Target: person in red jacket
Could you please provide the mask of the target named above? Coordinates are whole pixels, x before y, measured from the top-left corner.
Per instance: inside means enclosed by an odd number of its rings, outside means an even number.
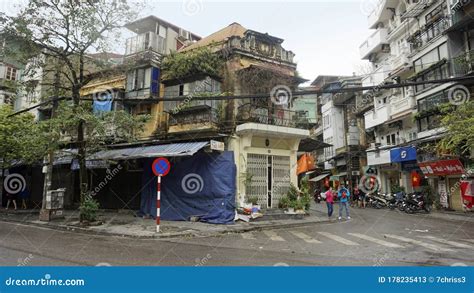
[[[328,211],[328,218],[330,219],[333,213],[334,196],[334,192],[332,188],[333,187],[329,187],[325,194],[327,207]]]

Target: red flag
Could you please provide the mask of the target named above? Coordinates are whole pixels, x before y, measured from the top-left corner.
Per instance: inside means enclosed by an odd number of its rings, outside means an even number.
[[[419,187],[421,184],[421,179],[422,179],[419,173],[415,171],[412,171],[411,178],[412,182],[412,186],[415,187]]]

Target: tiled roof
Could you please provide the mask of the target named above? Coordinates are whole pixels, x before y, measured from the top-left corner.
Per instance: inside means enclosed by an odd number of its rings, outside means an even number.
[[[217,43],[224,41],[233,36],[242,37],[247,30],[246,28],[239,24],[234,22],[228,26],[208,36],[201,39],[201,40],[181,49],[180,51],[186,51],[195,49],[200,47],[204,47],[209,45],[214,42]]]

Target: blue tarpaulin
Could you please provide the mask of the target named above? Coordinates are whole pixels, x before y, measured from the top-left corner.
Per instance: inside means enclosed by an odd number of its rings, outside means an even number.
[[[162,178],[161,191],[161,220],[186,221],[192,216],[198,216],[201,221],[216,224],[225,224],[233,222],[235,214],[236,169],[233,152],[211,153],[201,152],[171,165],[171,170],[168,175]],[[143,189],[141,195],[141,202],[140,215],[151,215],[156,218],[156,201],[157,181],[151,170],[152,159],[147,159],[144,164],[143,181]]]

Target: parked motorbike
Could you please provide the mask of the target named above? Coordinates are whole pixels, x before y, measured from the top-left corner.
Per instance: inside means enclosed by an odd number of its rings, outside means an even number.
[[[321,194],[320,190],[316,190],[313,195],[314,200],[316,203],[320,203],[323,199],[322,192]]]
[[[367,195],[367,205],[374,208],[379,209],[388,206],[387,195],[383,194],[375,193],[370,193],[368,194]]]
[[[388,207],[392,210],[394,210],[396,208],[397,208],[401,211],[403,211],[405,208],[405,202],[406,194],[402,191],[400,192],[399,192],[394,195],[392,195],[388,202]]]
[[[415,193],[408,196],[407,197],[406,201],[405,212],[412,214],[419,211],[425,211],[426,213],[430,213],[431,211],[431,206],[426,203],[426,198],[424,194],[420,193]]]

